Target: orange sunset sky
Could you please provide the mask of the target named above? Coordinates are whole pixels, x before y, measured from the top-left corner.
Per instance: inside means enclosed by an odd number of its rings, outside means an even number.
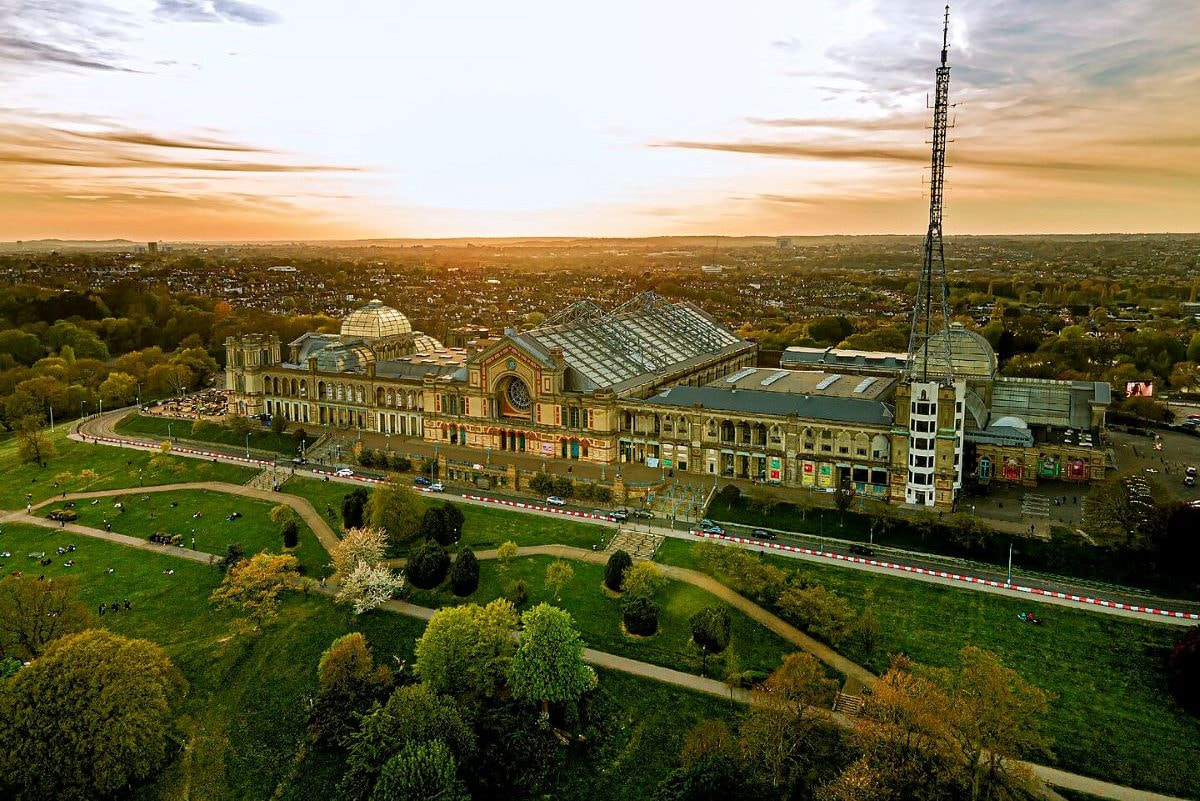
[[[215,240],[446,236],[923,233],[927,103],[940,48],[942,3],[905,0],[606,1],[484,0],[0,0],[0,240],[45,238]],[[1184,0],[962,0],[951,9],[951,95],[957,123],[949,149],[946,233],[1197,231],[1200,219],[1200,2]]]

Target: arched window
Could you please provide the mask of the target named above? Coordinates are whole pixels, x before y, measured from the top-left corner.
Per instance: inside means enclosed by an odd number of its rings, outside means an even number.
[[[832,453],[833,449],[833,434],[831,430],[827,429],[822,429],[818,438],[818,450],[822,453]]]
[[[802,431],[801,442],[801,450],[808,452],[811,452],[815,450],[815,435],[814,431],[811,427],[807,427]]]
[[[851,451],[851,437],[849,433],[845,431],[840,431],[836,437],[837,453],[840,455],[849,455]]]
[[[871,445],[871,458],[878,461],[884,461],[889,458],[890,446],[887,437],[881,434],[878,434],[873,437]]]
[[[342,384],[337,384],[337,400],[341,401],[345,400],[345,386]]]
[[[869,437],[864,433],[860,432],[854,436],[854,455],[857,457],[864,457],[868,456],[869,446],[870,442]]]
[[[303,386],[302,382],[298,383],[296,379],[292,379],[290,387],[290,394],[294,397],[302,394],[298,389]]]

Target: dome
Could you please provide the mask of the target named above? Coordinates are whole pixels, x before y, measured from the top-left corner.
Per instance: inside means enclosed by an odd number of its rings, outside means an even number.
[[[997,372],[997,359],[993,349],[986,339],[976,332],[967,329],[960,323],[951,323],[949,334],[952,367],[955,378],[980,379],[992,380]],[[942,331],[931,335],[928,341],[929,372],[936,372],[943,362]],[[920,373],[925,357],[925,348],[921,346],[914,355],[912,369],[913,373]]]
[[[376,298],[366,305],[354,311],[343,320],[340,331],[342,337],[359,337],[369,341],[403,334],[412,333],[411,323],[401,312],[385,305]]]
[[[1019,417],[1015,416],[1004,416],[993,422],[990,427],[1005,427],[1021,429],[1028,429],[1027,423]]]

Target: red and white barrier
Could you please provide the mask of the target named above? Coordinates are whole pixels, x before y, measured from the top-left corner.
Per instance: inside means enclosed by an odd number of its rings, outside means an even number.
[[[611,518],[606,515],[569,510],[558,507],[502,499],[498,499],[485,496],[469,495],[463,494],[463,498],[470,500],[522,509],[532,510],[579,518],[612,522]]]
[[[208,458],[215,458],[249,464],[262,467],[273,466],[273,462],[265,460],[188,448],[172,446],[168,454],[186,454]],[[147,450],[158,450],[152,443],[116,438],[87,435],[83,438],[85,442],[101,443],[121,447],[130,447]]]
[[[950,580],[996,587],[1029,594],[1151,615],[1193,620],[1200,620],[1200,613],[1194,613],[1148,607],[1013,584],[971,576],[860,557],[740,537],[707,533],[700,531],[690,531],[692,535],[703,538],[717,539],[739,544],[753,545],[771,549],[793,552],[835,560],[869,565],[897,571],[933,576]]]

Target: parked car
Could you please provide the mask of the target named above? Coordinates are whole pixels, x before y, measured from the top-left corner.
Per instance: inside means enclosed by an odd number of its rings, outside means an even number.
[[[726,533],[723,527],[713,524],[702,527],[702,531],[707,534],[711,534],[720,536]]]
[[[565,506],[565,501],[562,497],[552,495],[546,498],[546,503],[553,505],[560,506]]]
[[[349,468],[342,468],[337,470],[335,474],[336,476],[345,478],[354,476],[354,471]]]
[[[1196,484],[1196,476],[1193,474],[1187,474],[1183,480],[1183,484],[1188,487],[1194,487]]]
[[[307,464],[307,459],[302,457],[295,457],[291,459],[292,464],[300,466]]]
[[[867,546],[859,544],[852,544],[849,549],[850,553],[862,556],[873,556],[874,553],[873,549]]]
[[[445,486],[441,481],[433,483],[429,486],[429,490],[433,492],[441,492],[445,491]]]
[[[425,487],[429,487],[432,483],[430,479],[422,476],[419,476],[414,478],[413,482],[414,486]]]
[[[638,509],[633,511],[633,516],[637,518],[646,519],[652,519],[654,516],[652,511],[645,509]]]
[[[776,534],[760,528],[757,528],[751,531],[751,537],[766,541],[771,541],[776,539]]]
[[[614,520],[621,521],[627,521],[629,517],[629,511],[621,509],[623,510],[614,510],[609,513],[609,517]]]
[[[707,527],[711,527],[716,524],[710,519],[705,518],[700,521],[701,528]]]

